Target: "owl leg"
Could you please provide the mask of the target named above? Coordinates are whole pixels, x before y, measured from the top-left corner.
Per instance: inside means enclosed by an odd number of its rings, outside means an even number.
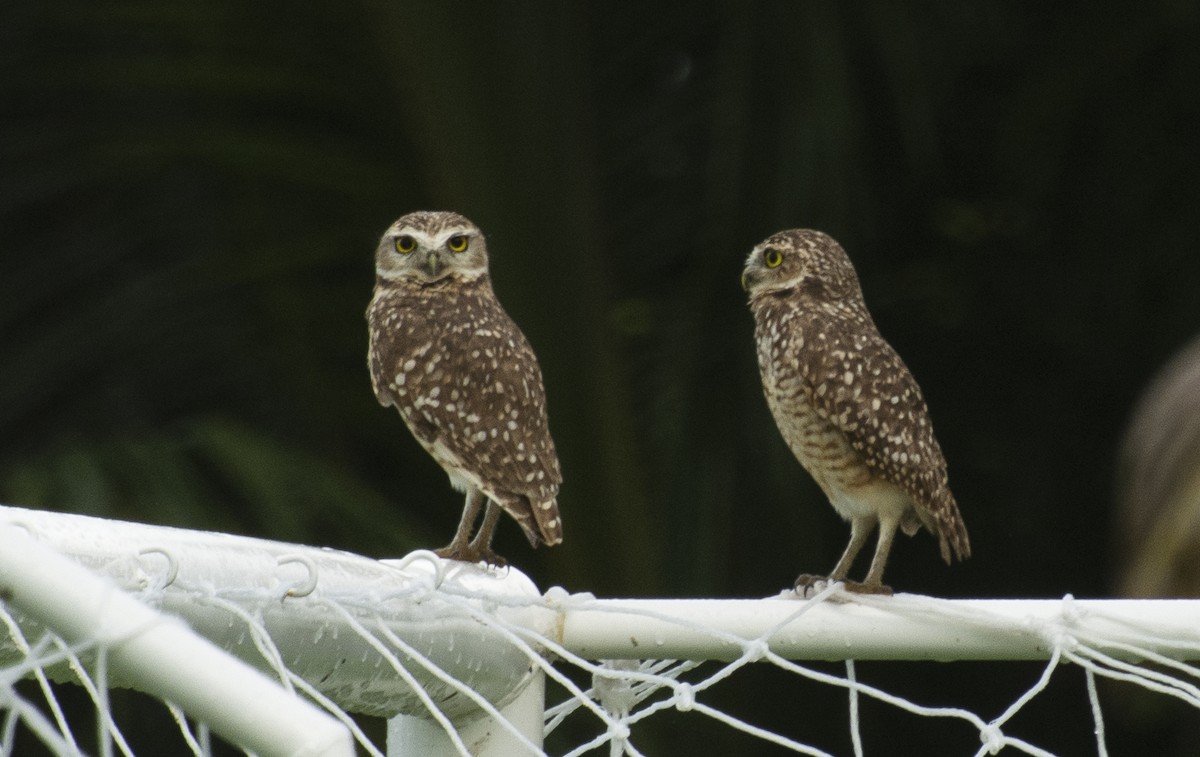
[[[894,520],[881,520],[877,546],[870,568],[864,582],[855,587],[847,587],[854,591],[863,593],[892,594],[892,589],[882,583],[882,577],[890,552],[891,547],[899,524]]]
[[[807,596],[807,589],[814,587],[820,582],[831,581],[844,581],[854,561],[865,544],[876,522],[875,517],[853,517],[851,521],[851,538],[842,556],[828,577],[816,576],[809,574],[800,574],[794,583],[794,588],[799,592]]]
[[[442,558],[474,562],[476,560],[469,556],[469,545],[470,534],[483,503],[484,494],[473,486],[469,486],[467,490],[465,505],[458,529],[450,544],[440,549],[435,550],[435,554]]]
[[[851,520],[851,538],[842,556],[829,576],[832,581],[844,580],[858,555],[865,544],[876,522],[875,518],[856,517]]]
[[[491,544],[502,510],[495,502],[489,500],[483,520],[474,538],[468,546],[468,550],[476,560],[482,559],[490,565],[504,566],[507,562],[491,549]]]

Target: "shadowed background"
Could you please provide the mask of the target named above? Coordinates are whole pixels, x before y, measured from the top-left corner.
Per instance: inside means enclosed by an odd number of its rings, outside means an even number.
[[[765,596],[788,586],[797,573],[830,570],[849,532],[782,443],[762,398],[739,271],[747,251],[770,232],[799,225],[827,230],[848,249],[877,323],[922,384],[973,544],[973,559],[948,570],[927,533],[897,542],[886,579],[901,590],[955,597],[1110,597],[1121,580],[1113,531],[1116,454],[1135,399],[1160,366],[1200,328],[1200,9],[1191,2],[1108,3],[1074,7],[988,2],[838,5],[790,3],[524,4],[207,2],[178,5],[144,2],[6,3],[0,18],[0,502],[332,546],[382,558],[448,542],[463,504],[393,412],[374,403],[364,360],[375,242],[395,217],[418,208],[459,210],[488,234],[496,293],[539,353],[563,472],[564,546],[530,552],[511,521],[501,525],[496,548],[539,583],[608,596]],[[862,664],[859,676],[931,704],[969,704],[995,716],[1034,680],[1038,669],[1012,664],[971,682],[977,666],[930,668]],[[816,688],[801,707],[792,683],[748,673],[714,696],[755,704],[743,714],[839,753],[849,751],[842,694]],[[1095,743],[1078,672],[1035,714],[1016,721],[1039,746],[1075,754]],[[1113,747],[1178,737],[1175,713],[1136,712],[1109,727]],[[865,746],[928,752],[918,724],[898,739],[865,704]],[[690,754],[688,719],[645,733],[647,754]],[[799,712],[832,723],[796,728]],[[962,753],[979,747],[964,728]]]

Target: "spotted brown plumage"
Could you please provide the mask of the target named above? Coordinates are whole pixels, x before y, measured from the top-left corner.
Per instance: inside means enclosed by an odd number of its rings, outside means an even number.
[[[463,517],[453,541],[438,553],[447,558],[504,563],[489,547],[501,510],[515,518],[533,547],[561,543],[563,534],[556,499],[562,479],[553,441],[549,433],[542,375],[531,346],[496,298],[489,278],[486,240],[475,224],[455,213],[421,211],[401,217],[384,233],[376,253],[376,287],[367,315],[370,340],[368,361],[375,395],[382,405],[396,407],[411,432],[448,474],[453,486],[467,493]],[[486,512],[474,539],[470,533],[486,499]]]
[[[864,303],[857,276],[846,253],[832,238],[818,231],[798,229],[777,233],[754,248],[747,260],[742,279],[755,321],[757,355],[766,399],[785,441],[840,515],[851,522],[851,541],[828,578],[842,581],[875,525],[879,526],[877,549],[864,583],[847,585],[862,591],[890,592],[881,581],[896,529],[912,535],[924,526],[938,538],[941,555],[946,562],[970,556],[969,538],[948,482],[946,461],[933,432],[926,403],[915,380],[895,350],[880,335]],[[813,583],[817,578],[803,573],[797,580],[798,589]]]

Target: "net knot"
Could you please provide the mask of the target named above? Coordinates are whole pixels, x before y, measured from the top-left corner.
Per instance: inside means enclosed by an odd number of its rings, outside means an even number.
[[[548,609],[568,609],[573,606],[579,606],[595,599],[594,593],[586,592],[581,592],[573,594],[561,586],[555,585],[546,590],[543,595],[543,601]]]
[[[693,709],[695,702],[695,697],[694,688],[689,684],[685,682],[678,684],[675,688],[675,709],[681,712],[686,712]]]
[[[1062,652],[1072,652],[1076,651],[1079,645],[1078,639],[1073,635],[1061,630],[1052,636],[1053,647]]]
[[[759,661],[766,656],[769,650],[769,645],[766,640],[759,638],[747,642],[744,648],[744,658],[753,663]]]
[[[1075,622],[1081,619],[1083,615],[1083,611],[1077,604],[1073,595],[1069,593],[1063,596],[1061,613],[1063,620],[1070,622]]]
[[[620,717],[626,717],[638,702],[632,678],[620,675],[620,671],[637,671],[640,663],[632,660],[607,660],[602,662],[602,669],[593,673],[593,689],[596,698],[607,711]]]
[[[999,725],[993,724],[989,724],[981,730],[980,735],[981,742],[985,745],[987,754],[993,755],[998,754],[1005,745],[1006,739]]]

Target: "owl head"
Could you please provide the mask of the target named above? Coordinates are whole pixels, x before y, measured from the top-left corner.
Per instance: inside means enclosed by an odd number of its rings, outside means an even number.
[[[487,274],[488,263],[486,241],[480,229],[468,219],[456,213],[443,211],[417,211],[403,216],[393,223],[382,236],[376,251],[376,273],[379,278],[387,281],[423,286],[452,278],[462,281],[474,280]]]
[[[806,229],[793,229],[776,233],[754,247],[747,259],[742,276],[742,285],[753,301],[765,295],[798,295],[802,298],[820,303],[862,303],[862,294],[856,273],[846,253],[836,241],[823,232]]]

